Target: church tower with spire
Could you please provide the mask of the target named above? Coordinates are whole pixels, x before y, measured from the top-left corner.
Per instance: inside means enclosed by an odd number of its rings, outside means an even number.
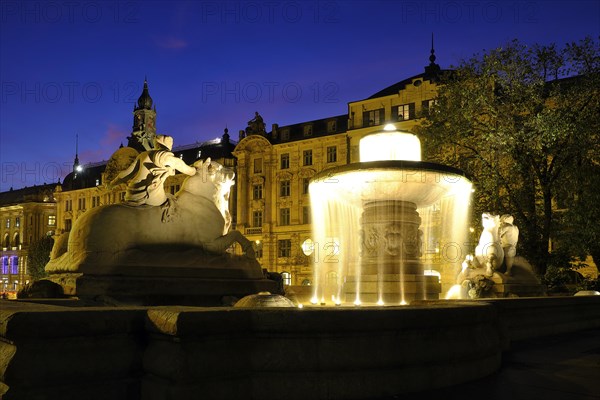
[[[156,134],[156,108],[150,95],[149,94],[147,78],[145,79],[142,93],[134,106],[133,112],[134,116],[131,136],[128,137],[128,146],[140,151],[151,150],[154,146],[154,141]]]

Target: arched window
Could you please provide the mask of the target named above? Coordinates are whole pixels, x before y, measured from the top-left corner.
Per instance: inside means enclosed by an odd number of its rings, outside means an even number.
[[[8,234],[5,234],[3,241],[3,246],[4,248],[8,248],[10,245],[10,239]]]
[[[20,241],[20,237],[19,233],[15,233],[13,240],[13,247],[14,247],[18,248],[21,242]]]
[[[282,272],[281,274],[283,281],[284,285],[288,286],[291,285],[291,273],[287,272]]]

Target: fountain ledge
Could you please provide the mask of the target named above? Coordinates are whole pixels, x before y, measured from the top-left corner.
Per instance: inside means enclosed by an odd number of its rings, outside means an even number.
[[[69,399],[196,399],[200,394],[204,398],[246,398],[279,399],[283,394],[289,399],[358,399],[382,397],[434,389],[470,381],[490,374],[500,368],[502,353],[518,340],[600,327],[600,297],[569,297],[565,298],[498,299],[482,301],[424,301],[407,307],[270,309],[167,307],[92,308],[3,301],[0,305],[0,391],[4,399],[56,398]]]

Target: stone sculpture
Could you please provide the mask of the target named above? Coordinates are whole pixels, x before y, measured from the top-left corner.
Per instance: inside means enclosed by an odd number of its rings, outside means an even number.
[[[500,219],[498,215],[493,215],[489,213],[482,213],[482,222],[483,230],[480,236],[479,244],[477,246],[475,250],[475,256],[473,260],[476,268],[481,266],[485,266],[485,275],[490,276],[501,266],[504,258],[504,253],[500,242],[498,229],[500,224]]]
[[[46,269],[49,273],[76,272],[99,274],[116,273],[125,266],[151,266],[155,264],[163,267],[199,264],[205,265],[209,254],[223,254],[235,242],[239,243],[248,258],[255,258],[252,243],[237,231],[227,232],[232,221],[228,211],[229,191],[233,183],[234,172],[209,159],[193,163],[194,173],[183,182],[182,188],[172,200],[171,217],[165,220],[162,208],[148,203],[150,199],[155,200],[162,194],[158,192],[148,195],[144,204],[137,205],[133,202],[108,205],[90,210],[76,220],[65,244],[65,239],[57,241]],[[170,173],[166,170],[159,173]]]
[[[248,126],[245,131],[247,135],[254,134],[262,134],[266,133],[266,125],[261,115],[257,112],[255,112],[255,116],[252,120],[248,121]]]
[[[154,149],[142,152],[128,168],[118,174],[116,178],[110,183],[109,188],[117,185],[121,183],[127,183],[127,190],[125,199],[129,204],[137,206],[144,204],[155,206],[163,205],[168,200],[164,188],[164,183],[168,176],[174,175],[176,171],[191,175],[196,174],[196,169],[188,165],[182,160],[174,155],[171,151],[173,143],[173,137],[162,135],[158,135],[155,139]]]
[[[512,271],[512,267],[514,263],[514,259],[516,255],[516,246],[518,241],[519,231],[518,227],[513,224],[513,217],[510,215],[503,215],[500,219],[500,223],[499,232],[501,244],[504,254],[504,259],[506,268],[505,275],[511,275]]]

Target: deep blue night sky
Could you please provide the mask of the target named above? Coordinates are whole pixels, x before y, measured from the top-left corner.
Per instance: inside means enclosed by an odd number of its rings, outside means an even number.
[[[157,131],[174,136],[176,146],[219,137],[227,125],[234,140],[258,110],[267,124],[289,124],[346,113],[348,102],[363,99],[391,84],[422,72],[428,61],[431,36],[434,32],[437,61],[444,69],[484,49],[496,48],[515,38],[527,43],[561,44],[600,34],[600,4],[595,1],[229,1],[20,1],[2,0],[0,11],[0,191],[56,181],[70,171],[75,151],[75,135],[79,134],[79,158],[83,164],[107,159],[131,131],[133,104],[139,95],[146,75],[157,110]]]

